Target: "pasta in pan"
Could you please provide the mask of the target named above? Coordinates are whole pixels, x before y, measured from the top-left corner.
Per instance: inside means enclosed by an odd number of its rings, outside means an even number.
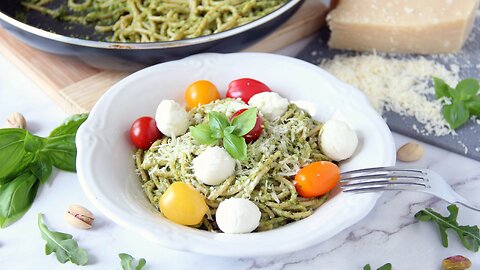
[[[287,111],[277,120],[264,122],[264,133],[259,139],[248,145],[249,159],[242,161],[237,161],[235,173],[221,184],[214,186],[208,186],[197,180],[194,175],[191,161],[208,147],[200,144],[195,141],[190,132],[178,137],[171,138],[167,137],[157,141],[147,150],[138,150],[135,156],[137,172],[141,177],[142,186],[147,197],[153,206],[159,208],[159,199],[171,184],[177,181],[182,181],[191,185],[205,197],[209,211],[198,226],[202,230],[219,231],[214,217],[218,205],[223,201],[231,197],[248,199],[258,206],[261,213],[260,225],[255,231],[263,231],[273,229],[291,222],[305,218],[311,215],[313,210],[317,208],[325,202],[328,195],[308,199],[300,197],[291,181],[299,169],[310,162],[321,160],[330,160],[319,149],[319,133],[323,125],[294,104],[290,104]],[[192,109],[189,113],[193,125],[202,124],[209,112],[216,111],[230,115],[242,106],[241,101],[230,99],[222,99],[200,107]]]
[[[56,6],[53,0],[26,0],[21,3],[28,9],[41,12],[64,21],[85,24],[94,24],[97,31],[111,34],[107,41],[120,42],[146,42],[169,41],[192,38],[221,32],[253,21],[272,12],[289,0],[76,0],[64,0],[62,5]]]

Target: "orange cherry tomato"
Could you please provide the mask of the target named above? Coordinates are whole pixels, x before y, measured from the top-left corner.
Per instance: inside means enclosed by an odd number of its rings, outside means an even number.
[[[174,222],[184,225],[195,225],[201,222],[208,209],[205,199],[195,188],[188,184],[183,182],[173,182],[160,198],[159,203],[160,210],[165,217]]]
[[[188,86],[185,92],[185,98],[187,105],[188,109],[192,109],[201,105],[207,104],[215,100],[220,99],[220,95],[217,88],[214,84],[209,81],[205,80],[200,80],[195,82]]]
[[[298,193],[301,197],[308,198],[320,196],[325,194],[332,190],[336,186],[340,179],[340,171],[337,165],[331,162],[325,161],[321,161],[317,162],[314,162],[302,168],[296,175],[294,180],[294,184]]]

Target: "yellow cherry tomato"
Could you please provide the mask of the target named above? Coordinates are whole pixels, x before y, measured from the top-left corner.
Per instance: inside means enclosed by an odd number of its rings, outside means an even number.
[[[325,194],[332,190],[340,180],[340,171],[337,165],[331,162],[325,161],[321,161],[317,162],[314,162],[302,168],[296,175],[294,180],[294,184],[299,195],[305,198],[317,197]]]
[[[207,104],[215,100],[220,99],[220,95],[217,88],[214,84],[209,81],[205,80],[200,80],[195,82],[188,86],[185,92],[185,98],[187,105],[188,109],[192,109],[201,105]]]
[[[174,222],[184,225],[195,225],[201,222],[204,216],[208,212],[208,207],[203,196],[194,188],[190,185],[183,182],[173,182],[160,198],[159,203],[160,210],[165,217]]]

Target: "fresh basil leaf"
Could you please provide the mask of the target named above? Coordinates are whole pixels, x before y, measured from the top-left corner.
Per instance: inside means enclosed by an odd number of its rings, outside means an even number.
[[[451,87],[447,84],[442,79],[435,77],[433,77],[436,97],[438,99],[442,97],[446,97],[450,98],[452,97],[450,93],[451,93]]]
[[[20,175],[13,180],[0,186],[0,227],[4,228],[21,218],[28,210],[32,204],[36,196],[39,185],[39,182],[35,176],[28,172],[27,172]]]
[[[56,128],[50,133],[49,137],[53,137],[67,135],[75,135],[80,125],[88,118],[88,114],[77,114],[69,117],[65,120],[63,124]]]
[[[459,100],[466,101],[476,96],[480,88],[480,86],[478,80],[472,78],[468,78],[463,80],[458,83],[455,89],[455,92],[457,92],[457,97]]]
[[[456,129],[467,122],[468,121],[470,116],[469,111],[467,107],[463,101],[453,101],[452,104],[445,105],[443,108],[442,112],[445,119],[449,124],[452,129]]]
[[[73,172],[77,171],[76,170],[76,154],[75,135],[62,135],[64,136],[52,137],[48,137],[45,145],[40,154],[47,155],[53,165],[54,166],[62,170]]]
[[[33,159],[34,155],[25,151],[24,146],[24,142],[27,131],[23,129],[13,129],[10,128],[6,129],[0,129],[0,184],[4,184],[11,180],[16,176],[20,174],[29,164]]]
[[[480,243],[480,232],[478,226],[463,226],[459,225],[457,221],[458,213],[458,207],[453,204],[446,208],[450,212],[449,216],[443,216],[430,208],[427,208],[416,213],[415,218],[420,221],[430,221],[436,223],[438,226],[442,244],[444,247],[448,247],[448,236],[446,230],[451,229],[455,231],[460,239],[464,247],[471,251],[475,252],[479,251]]]
[[[234,158],[240,160],[245,160],[247,157],[247,146],[244,138],[233,134],[226,133],[223,139],[223,143],[224,147],[229,154]]]
[[[138,262],[137,266],[134,269],[132,264],[134,259],[131,255],[124,253],[117,254],[121,260],[121,265],[123,270],[141,270],[145,265],[146,264],[146,260],[143,258],[141,258]]]
[[[198,143],[203,144],[210,145],[215,143],[219,140],[217,139],[212,137],[212,134],[210,128],[207,124],[200,124],[194,127],[190,127],[190,131],[192,136]]]
[[[45,139],[41,137],[33,135],[29,132],[27,130],[24,140],[24,147],[27,152],[34,153],[38,152],[43,146],[45,142]]]
[[[40,181],[41,184],[43,184],[47,181],[50,176],[52,172],[52,163],[48,157],[43,155],[38,155],[35,161],[30,164],[29,168],[33,175],[37,177]]]
[[[228,127],[224,129],[224,133],[228,133],[231,134],[235,131],[236,127],[234,126],[228,126]]]
[[[250,108],[234,118],[232,121],[232,125],[235,126],[235,130],[234,134],[239,136],[243,136],[245,135],[249,132],[255,127],[257,116],[257,109],[255,108]]]
[[[363,269],[364,270],[371,270],[371,268],[370,264],[368,264],[364,266]]]
[[[208,124],[210,128],[211,134],[212,132],[212,137],[219,139],[223,137],[224,129],[230,126],[230,122],[227,117],[223,114],[218,112],[210,112],[208,115]]]
[[[468,107],[470,114],[478,116],[480,116],[480,96],[476,96],[466,102],[467,107]]]
[[[88,256],[86,251],[78,246],[77,242],[72,239],[72,235],[64,233],[51,231],[48,228],[44,223],[43,218],[41,212],[38,215],[38,226],[40,230],[41,236],[46,242],[45,250],[45,254],[49,255],[54,252],[58,261],[62,263],[66,263],[68,261],[78,265],[83,265],[87,264],[88,260]]]

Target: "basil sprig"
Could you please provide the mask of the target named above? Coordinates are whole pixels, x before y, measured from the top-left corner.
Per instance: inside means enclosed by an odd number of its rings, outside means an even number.
[[[452,129],[456,129],[466,123],[472,115],[480,116],[480,96],[478,96],[480,85],[478,80],[471,78],[460,81],[455,88],[450,87],[446,82],[439,78],[434,77],[435,94],[437,99],[444,98],[450,102],[443,105],[442,113],[445,119],[449,124]]]
[[[72,235],[60,232],[51,231],[44,223],[42,214],[40,212],[38,215],[38,225],[42,238],[46,241],[45,252],[46,255],[50,255],[51,253],[55,253],[57,260],[63,264],[69,261],[75,264],[79,265],[83,265],[87,264],[88,260],[88,256],[86,250],[79,247],[76,241],[74,240]]]
[[[21,218],[31,206],[35,198],[39,185],[45,183],[51,175],[53,167],[75,173],[76,153],[75,138],[78,127],[86,120],[88,114],[81,114],[70,117],[61,125],[52,131],[50,135],[45,138],[34,135],[26,130],[10,128],[0,130],[0,228],[4,228]]]
[[[389,263],[388,263],[384,265],[379,268],[376,269],[378,270],[392,270],[392,265]],[[363,270],[372,270],[371,266],[369,265],[371,264],[368,264],[363,267]]]
[[[240,160],[245,160],[247,157],[247,145],[243,137],[254,128],[256,122],[257,112],[257,108],[251,108],[236,116],[231,122],[224,114],[217,112],[212,112],[208,113],[208,122],[206,123],[200,124],[194,127],[190,127],[190,131],[194,139],[201,144],[210,145],[217,144],[221,139],[226,150],[233,158]]]

